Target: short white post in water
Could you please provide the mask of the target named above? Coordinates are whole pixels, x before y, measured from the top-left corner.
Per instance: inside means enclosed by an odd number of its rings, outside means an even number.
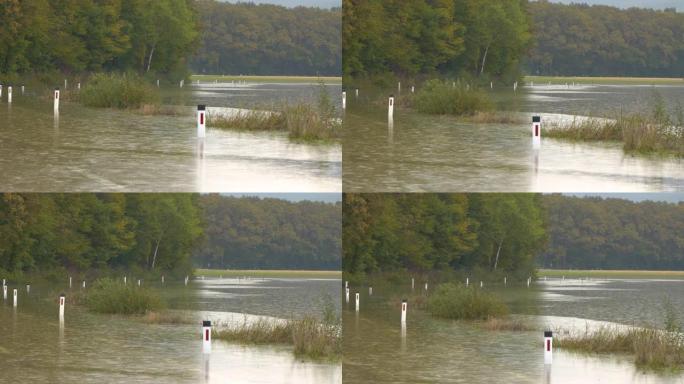
[[[507,277],[504,277],[504,284],[506,287],[507,283]]]
[[[82,288],[84,288],[85,290],[86,286],[86,282],[85,279],[82,283]]]
[[[21,87],[21,93],[23,97],[25,91],[25,87],[23,84]]]
[[[469,279],[467,276],[466,281],[466,287],[470,286],[469,285]]]
[[[355,89],[355,97],[358,98],[359,94],[359,89],[357,89],[359,88]]]
[[[161,278],[161,283],[164,284],[165,280],[165,278],[163,274]]]
[[[72,278],[73,277],[69,276],[69,288],[72,288]]]
[[[493,82],[490,82],[490,89],[493,89]]]
[[[17,303],[18,295],[17,289],[13,289],[13,306],[16,307],[17,307]]]
[[[372,296],[373,292],[373,290],[372,286],[370,287],[369,288],[369,296]]]
[[[187,275],[185,278],[185,286],[187,286],[189,278]]]
[[[345,288],[348,288],[348,281],[345,281]]]
[[[529,288],[531,282],[531,278],[528,278],[527,281],[527,287]]]
[[[0,99],[2,96],[3,86],[4,85],[0,84]]]
[[[345,293],[346,303],[349,303],[349,295],[350,293],[349,288],[345,288]]]
[[[415,93],[415,86],[411,86],[411,93]]]
[[[402,299],[401,310],[401,323],[404,324],[406,323],[407,307],[407,301],[406,299]]]
[[[81,84],[79,81],[77,84],[77,89],[80,90],[81,88]]]
[[[197,108],[197,137],[199,138],[203,138],[205,137],[206,127],[206,106],[204,105],[198,105]]]
[[[533,116],[532,130],[533,138],[533,148],[536,149],[540,148],[541,144],[541,117],[539,116]]]
[[[30,284],[26,284],[26,290],[27,294],[30,293]]]
[[[127,285],[127,276],[125,276],[123,277],[124,285]]]
[[[424,287],[426,292],[428,289],[428,283],[426,282]]]
[[[544,364],[552,364],[553,342],[553,338],[552,331],[545,331],[544,334]]]
[[[66,91],[67,88],[67,79],[65,79],[64,82],[64,87]]]
[[[11,103],[12,103],[12,86],[8,86],[8,104]]]
[[[359,309],[360,299],[360,294],[357,292],[355,295],[355,309],[358,313]]]
[[[160,85],[160,80],[158,79],[157,78],[156,83],[156,84],[159,89]]]
[[[59,318],[62,319],[63,319],[64,315],[65,305],[65,294],[61,293],[59,297]]]
[[[400,94],[401,90],[401,82],[398,82],[398,91]]]
[[[411,278],[411,287],[413,291],[414,287],[414,282],[415,284],[414,279],[415,278]]]
[[[3,299],[6,300],[7,298],[7,291],[8,287],[5,285],[3,285]]]
[[[54,93],[54,100],[53,104],[54,108],[54,112],[57,113],[59,112],[59,104],[60,94],[60,90],[59,88],[55,88]]]
[[[140,288],[141,285],[141,281],[142,280],[138,279],[137,284]]]
[[[203,353],[210,353],[211,351],[211,321],[204,320],[202,326]]]
[[[483,288],[483,281],[480,281],[480,288]]]
[[[393,119],[394,103],[394,96],[392,95],[390,95],[388,102],[388,117],[389,119]]]
[[[342,94],[342,109],[346,109],[346,91],[343,91]]]

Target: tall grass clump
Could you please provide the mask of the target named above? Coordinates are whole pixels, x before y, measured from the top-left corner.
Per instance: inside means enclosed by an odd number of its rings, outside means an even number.
[[[157,293],[147,288],[137,287],[132,284],[125,285],[118,281],[109,278],[97,279],[85,296],[85,305],[90,311],[98,313],[117,314],[144,314],[149,311],[157,311],[166,307]]]
[[[419,112],[429,114],[451,115],[462,116],[471,116],[479,112],[484,112],[492,110],[493,106],[487,95],[482,91],[475,89],[468,89],[460,84],[456,86],[439,80],[430,80],[424,84],[422,88],[417,92],[413,99],[414,108]]]
[[[159,97],[154,88],[138,76],[133,75],[109,74],[95,74],[85,83],[80,95],[80,101],[85,105],[90,107],[111,108],[125,109],[130,108],[140,108],[146,104],[155,104],[159,102]]]
[[[427,304],[427,310],[434,316],[452,319],[475,320],[487,320],[488,318],[504,316],[508,314],[508,308],[502,301],[492,294],[487,292],[472,288],[466,288],[459,284],[449,283],[438,286],[434,293],[429,298]]]

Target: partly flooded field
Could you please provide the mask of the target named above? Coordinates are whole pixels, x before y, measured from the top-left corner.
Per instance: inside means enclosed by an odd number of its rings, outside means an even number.
[[[69,382],[94,383],[110,382],[223,383],[342,383],[341,364],[295,359],[291,346],[244,346],[214,339],[210,355],[202,354],[201,320],[212,320],[213,324],[255,319],[255,315],[279,318],[299,317],[308,313],[320,316],[325,295],[340,297],[339,279],[218,279],[192,281],[187,288],[175,282],[164,287],[157,283],[173,312],[183,313],[193,319],[193,324],[147,324],[139,319],[121,316],[91,314],[81,307],[67,305],[63,326],[59,323],[57,297],[63,286],[32,286],[29,294],[20,286],[18,308],[12,308],[11,290],[15,286],[10,283],[10,297],[0,305],[0,382],[15,383],[23,382],[40,383]],[[67,296],[73,291],[65,289]]]
[[[680,319],[684,318],[684,280],[584,280],[559,278],[540,281],[527,288],[520,284],[504,288],[502,284],[484,288],[502,296],[511,308],[514,317],[522,318],[540,331],[490,331],[471,323],[433,318],[425,312],[413,309],[409,301],[406,330],[402,331],[400,320],[400,308],[387,305],[388,297],[409,293],[411,286],[393,288],[391,292],[384,292],[378,287],[374,287],[373,296],[369,298],[366,289],[362,289],[360,312],[355,312],[353,294],[351,302],[343,311],[344,327],[344,383],[382,382],[391,383],[438,382],[443,383],[491,383],[500,382],[523,383],[574,383],[597,382],[624,383],[684,383],[684,375],[669,372],[659,373],[641,371],[635,367],[632,357],[619,355],[589,355],[555,349],[552,365],[544,366],[542,330],[550,327],[557,331],[581,332],[602,325],[662,325],[664,315],[663,303],[667,295]]]
[[[241,107],[272,106],[287,102],[314,102],[319,91],[316,84],[209,83],[186,85],[183,90],[175,88],[162,90],[164,104],[187,106],[188,114],[183,116],[144,116],[133,112],[86,108],[74,103],[61,102],[58,118],[54,116],[51,102],[36,97],[30,88],[23,97],[15,93],[12,104],[3,103],[0,108],[0,182],[6,192],[15,191],[38,192],[44,191],[135,192],[175,191],[192,192],[247,192],[292,191],[341,192],[341,146],[337,144],[315,144],[297,143],[288,139],[286,132],[239,132],[207,128],[206,138],[202,140],[196,138],[195,104],[205,104],[211,107]],[[340,85],[329,85],[327,90],[339,103]]]
[[[684,160],[670,156],[626,154],[620,143],[579,143],[543,138],[541,148],[535,151],[532,146],[530,124],[480,124],[464,123],[453,117],[425,115],[404,111],[398,101],[392,124],[388,124],[387,107],[369,103],[362,96],[359,100],[351,99],[346,113],[343,138],[344,150],[344,191],[365,192],[400,191],[478,192],[493,191],[519,192],[536,191],[570,192],[591,190],[599,192],[676,191],[684,188]],[[498,109],[520,114],[524,121],[531,121],[531,115],[543,115],[542,124],[572,119],[576,116],[613,117],[621,114],[650,111],[654,89],[661,94],[671,111],[675,110],[677,103],[684,103],[684,86],[592,85],[546,85],[522,88],[516,95],[510,90],[491,90]]]

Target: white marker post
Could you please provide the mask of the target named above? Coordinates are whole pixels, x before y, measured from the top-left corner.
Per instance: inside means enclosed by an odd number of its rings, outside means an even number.
[[[394,102],[395,100],[393,95],[390,95],[388,103],[388,117],[389,119],[393,119],[394,106]]]
[[[203,348],[203,353],[207,354],[212,352],[211,351],[211,321],[205,320],[202,325],[202,336],[203,344],[202,342]]]
[[[60,94],[60,90],[59,88],[55,88],[54,93],[54,102],[53,104],[55,113],[59,113],[59,106]]]
[[[348,281],[345,281],[345,288],[348,288]]]
[[[65,295],[63,292],[59,297],[59,318],[62,319],[64,318],[65,302]]]
[[[8,86],[8,104],[11,104],[12,102],[12,86]]]
[[[206,106],[204,105],[198,105],[197,108],[197,137],[199,138],[203,138],[205,137],[206,127]]]
[[[349,288],[345,288],[345,297],[346,303],[349,303],[349,297],[350,291],[349,293]]]
[[[369,296],[372,296],[373,292],[373,290],[372,286],[370,287],[369,288]]]
[[[406,322],[407,310],[407,301],[406,299],[402,299],[401,310],[401,323],[403,326]]]
[[[360,301],[360,294],[357,292],[355,295],[355,309],[357,313],[359,311]]]
[[[552,364],[553,356],[552,357],[553,349],[553,338],[552,331],[545,331],[544,334],[544,364]]]
[[[6,300],[7,298],[7,291],[8,287],[5,285],[3,285],[3,299]]]
[[[346,91],[343,91],[342,94],[342,109],[346,109]]]
[[[428,283],[426,282],[424,287],[425,291],[428,291]]]
[[[357,87],[355,90],[355,97],[358,98],[359,96],[359,90]]]
[[[185,286],[189,285],[188,284],[189,277],[187,275],[185,278]]]
[[[3,86],[4,85],[0,84],[0,99],[2,96]]]
[[[27,294],[30,293],[30,284],[26,284],[26,290]]]
[[[483,281],[480,281],[480,288],[483,288]]]
[[[490,82],[490,89],[493,89],[493,82]]]
[[[65,79],[64,82],[64,87],[66,91],[67,88],[67,79]]]
[[[125,276],[123,277],[124,285],[127,285],[127,276]]]
[[[139,288],[141,285],[141,279],[138,279],[137,284]]]
[[[80,92],[81,87],[81,83],[79,81],[77,84],[77,88]]]
[[[156,84],[159,89],[160,85],[160,80],[158,79],[157,78],[156,83]]]
[[[504,277],[504,284],[506,287],[507,283],[507,277]]]
[[[73,277],[69,276],[69,288],[72,288],[72,278]]]
[[[25,87],[23,84],[21,87],[21,93],[23,97],[25,91]]]
[[[411,89],[411,93],[415,93],[415,86],[412,86]]]
[[[466,280],[466,287],[470,286],[469,285],[469,277],[467,277]]]
[[[401,82],[398,82],[398,93],[402,92],[401,91]]]
[[[161,283],[164,284],[165,282],[165,278],[163,274],[161,278]]]
[[[82,288],[85,289],[86,287],[86,282],[84,279],[82,283]]]
[[[533,148],[535,149],[539,149],[541,145],[541,117],[539,116],[533,116],[532,130],[533,140]]]
[[[18,294],[17,289],[13,289],[13,307],[17,307]]]

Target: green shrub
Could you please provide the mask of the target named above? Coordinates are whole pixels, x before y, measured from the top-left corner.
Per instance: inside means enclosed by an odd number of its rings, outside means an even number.
[[[416,110],[420,113],[465,116],[471,116],[478,112],[485,112],[493,109],[493,105],[485,93],[476,89],[468,89],[460,84],[455,86],[452,84],[438,80],[430,80],[423,85],[416,94],[413,99],[413,103]]]
[[[159,102],[159,97],[154,88],[139,77],[134,75],[104,74],[95,74],[84,85],[80,94],[80,101],[85,105],[90,107],[111,108],[125,109],[128,108],[139,108],[146,104],[154,104]]]
[[[465,288],[460,284],[448,283],[440,285],[430,297],[427,303],[427,310],[434,316],[452,319],[477,320],[487,320],[488,318],[508,315],[508,309],[505,304],[492,294],[473,288]]]
[[[147,288],[142,287],[138,287],[133,284],[124,285],[122,282],[108,278],[104,278],[96,280],[91,288],[85,293],[85,303],[87,308],[91,311],[99,313],[120,314],[144,314],[149,311],[157,311],[166,307],[157,293]]]

